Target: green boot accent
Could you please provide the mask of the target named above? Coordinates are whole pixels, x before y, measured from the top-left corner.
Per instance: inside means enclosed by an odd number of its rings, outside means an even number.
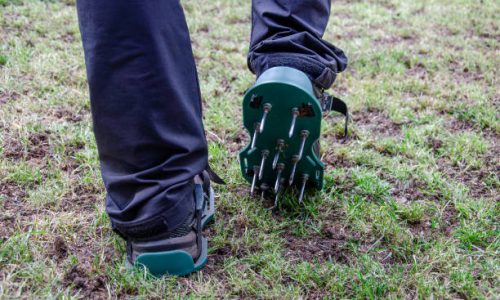
[[[193,257],[185,251],[179,250],[146,253],[137,257],[135,264],[137,266],[145,266],[151,274],[156,277],[160,277],[166,274],[180,276],[188,275],[201,269],[207,262],[207,254],[208,244],[207,239],[202,237],[201,253],[198,259],[194,262]]]

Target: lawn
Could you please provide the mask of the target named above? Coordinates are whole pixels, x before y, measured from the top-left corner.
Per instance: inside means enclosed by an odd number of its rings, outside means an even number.
[[[333,114],[324,119],[321,143],[323,160],[327,165],[324,190],[308,194],[303,208],[293,205],[294,191],[288,192],[278,213],[267,210],[270,200],[248,197],[249,186],[240,175],[237,153],[249,140],[241,125],[241,96],[255,79],[246,67],[250,22],[250,1],[224,0],[183,0],[200,77],[211,165],[229,184],[216,187],[217,220],[206,232],[210,239],[209,262],[202,271],[189,277],[152,279],[143,272],[129,272],[124,267],[124,242],[111,231],[104,207],[104,194],[92,128],[83,54],[73,0],[0,0],[0,298],[170,298],[174,297],[245,298],[381,298],[497,299],[500,291],[500,192],[500,98],[499,85],[500,54],[499,3],[493,0],[424,0],[334,1],[326,38],[346,51],[351,63],[346,71],[339,76],[331,91],[347,101],[351,107],[350,142],[341,144],[342,118]]]

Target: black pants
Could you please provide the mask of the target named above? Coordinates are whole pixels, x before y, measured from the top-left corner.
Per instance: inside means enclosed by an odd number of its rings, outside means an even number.
[[[172,230],[182,223],[193,208],[193,177],[207,167],[207,147],[202,120],[200,89],[187,26],[179,0],[77,0],[77,8],[85,55],[94,128],[101,165],[102,175],[107,192],[106,207],[114,228],[126,236],[148,237],[164,230]],[[330,0],[253,0],[252,17],[252,31],[248,63],[249,69],[257,75],[274,66],[289,66],[305,71],[317,85],[326,88],[332,84],[337,73],[346,67],[347,59],[342,51],[322,39],[329,17]]]

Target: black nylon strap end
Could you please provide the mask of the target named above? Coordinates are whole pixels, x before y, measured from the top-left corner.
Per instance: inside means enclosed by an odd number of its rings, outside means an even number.
[[[348,128],[349,114],[347,104],[342,100],[341,99],[331,95],[325,94],[324,93],[323,111],[327,112],[332,111],[334,111],[340,113],[345,116],[344,133],[344,137],[342,143],[346,143],[348,139]]]

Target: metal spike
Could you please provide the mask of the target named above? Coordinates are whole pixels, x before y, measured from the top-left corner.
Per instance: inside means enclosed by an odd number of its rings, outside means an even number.
[[[289,131],[289,137],[290,139],[293,135],[294,129],[295,128],[296,120],[299,114],[299,112],[298,108],[294,107],[293,109],[292,107],[292,120],[291,125]]]
[[[266,120],[269,112],[271,111],[272,105],[268,103],[265,103],[263,106],[263,108],[264,112],[260,123],[259,132],[262,133],[264,129],[265,123]]]
[[[294,155],[293,154],[292,159],[293,164],[291,174],[289,180],[289,185],[292,185],[293,183],[296,169],[299,159],[300,159],[298,155]]]
[[[272,165],[273,170],[275,169],[279,159],[279,157],[282,151],[282,149],[284,145],[284,140],[282,139],[278,139],[277,142],[277,150],[274,157]]]
[[[251,145],[250,149],[254,149],[256,144],[257,138],[259,131],[258,133],[258,129],[260,125],[260,124],[261,123],[258,122],[254,123],[254,132]]]
[[[260,153],[262,153],[262,157],[260,167],[259,176],[259,180],[261,180],[263,176],[264,170],[264,168],[265,162],[269,154],[269,152],[268,150],[264,150]]]
[[[304,174],[302,177],[302,183],[301,187],[298,201],[300,205],[303,201],[304,193],[307,181],[309,177],[309,175],[308,174]]]
[[[259,171],[259,166],[255,166],[253,167],[254,173],[251,186],[250,192],[250,196],[253,196],[254,193],[257,180],[257,178]]]
[[[302,130],[301,133],[301,140],[302,138],[301,144],[299,150],[299,155],[298,153],[299,161],[302,157],[304,148],[306,140],[309,135],[309,131],[305,130]]]
[[[274,204],[273,208],[275,208],[279,205],[278,204],[280,193],[281,191],[283,186],[282,184],[284,181],[284,179],[281,179],[277,190],[276,189]]]
[[[284,171],[285,165],[282,163],[281,163],[277,165],[277,178],[274,186],[274,190],[277,194],[281,180],[281,176],[283,169]]]

